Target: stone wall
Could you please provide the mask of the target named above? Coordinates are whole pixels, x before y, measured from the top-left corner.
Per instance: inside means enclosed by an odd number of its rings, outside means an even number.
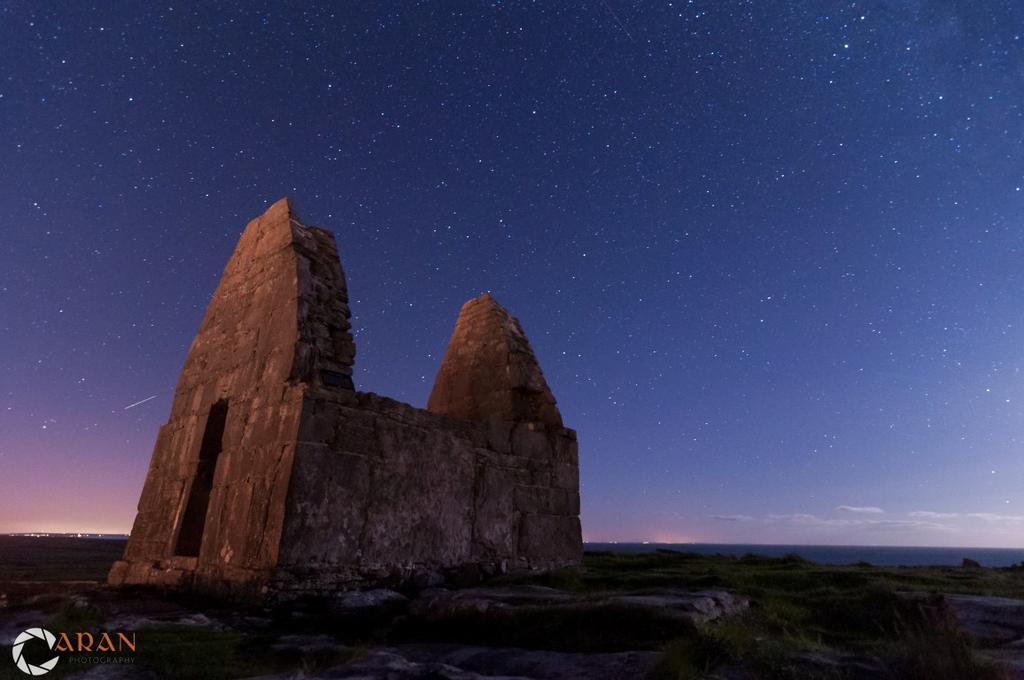
[[[312,391],[306,394],[303,422],[295,456],[275,588],[301,593],[355,587],[368,582],[430,581],[454,570],[478,570],[484,575],[519,569],[543,569],[577,563],[581,554],[576,436],[572,430],[537,422],[480,424],[449,419],[374,394]]]

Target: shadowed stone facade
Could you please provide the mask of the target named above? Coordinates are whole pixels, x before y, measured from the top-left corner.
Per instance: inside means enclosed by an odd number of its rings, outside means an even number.
[[[211,591],[251,599],[283,599],[387,583],[435,583],[447,576],[472,577],[512,570],[545,569],[578,563],[581,554],[576,433],[563,427],[555,401],[518,322],[487,294],[464,304],[426,410],[352,388],[354,352],[345,280],[331,232],[301,224],[284,198],[247,226],[226,268],[186,359],[167,423],[160,430],[125,555],[110,571],[110,584],[143,584]]]

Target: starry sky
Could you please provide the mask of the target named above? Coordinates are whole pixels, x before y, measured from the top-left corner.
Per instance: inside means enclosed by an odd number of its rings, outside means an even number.
[[[568,424],[580,432],[583,535],[589,540],[928,545],[1024,546],[1024,5],[1013,0],[687,1],[332,3],[40,3],[10,0],[0,10],[0,531],[128,532],[159,425],[166,420],[178,372],[220,273],[245,223],[282,195],[291,195],[304,222],[333,229],[347,273],[357,345],[356,387],[424,406],[461,302],[487,289],[522,320]]]

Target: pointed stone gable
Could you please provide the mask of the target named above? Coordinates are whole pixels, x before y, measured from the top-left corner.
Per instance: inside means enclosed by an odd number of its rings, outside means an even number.
[[[174,583],[182,579],[245,582],[273,567],[276,562],[290,473],[306,390],[323,385],[351,389],[351,373],[355,350],[349,328],[346,286],[331,232],[301,224],[284,197],[247,225],[223,273],[189,351],[177,385],[168,422],[160,428],[125,557],[112,574],[112,581]]]
[[[281,198],[246,227],[224,271],[188,355],[176,390],[172,418],[197,405],[201,412],[218,399],[239,396],[255,389],[277,390],[285,382],[319,383],[325,375],[341,374],[350,388],[355,347],[350,331],[347,288],[331,232],[302,224],[295,216],[289,198]],[[200,401],[195,405],[196,391],[202,389]],[[200,385],[216,379],[218,385]]]
[[[500,305],[488,292],[465,303],[462,307],[426,408],[432,412],[470,421],[540,422],[561,427],[562,421],[555,399],[544,378],[542,371],[518,320]]]

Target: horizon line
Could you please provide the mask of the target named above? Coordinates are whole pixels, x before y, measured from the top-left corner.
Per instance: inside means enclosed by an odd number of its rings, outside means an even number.
[[[702,542],[697,541],[675,542],[632,540],[584,540],[582,545],[665,546],[704,546],[785,548],[881,548],[904,549],[938,549],[1009,550],[1024,550],[1024,546],[1018,547],[962,545],[933,545],[855,544],[792,543]],[[131,533],[41,531],[24,531],[20,532],[0,532],[0,537],[49,537],[92,538],[129,538]]]

